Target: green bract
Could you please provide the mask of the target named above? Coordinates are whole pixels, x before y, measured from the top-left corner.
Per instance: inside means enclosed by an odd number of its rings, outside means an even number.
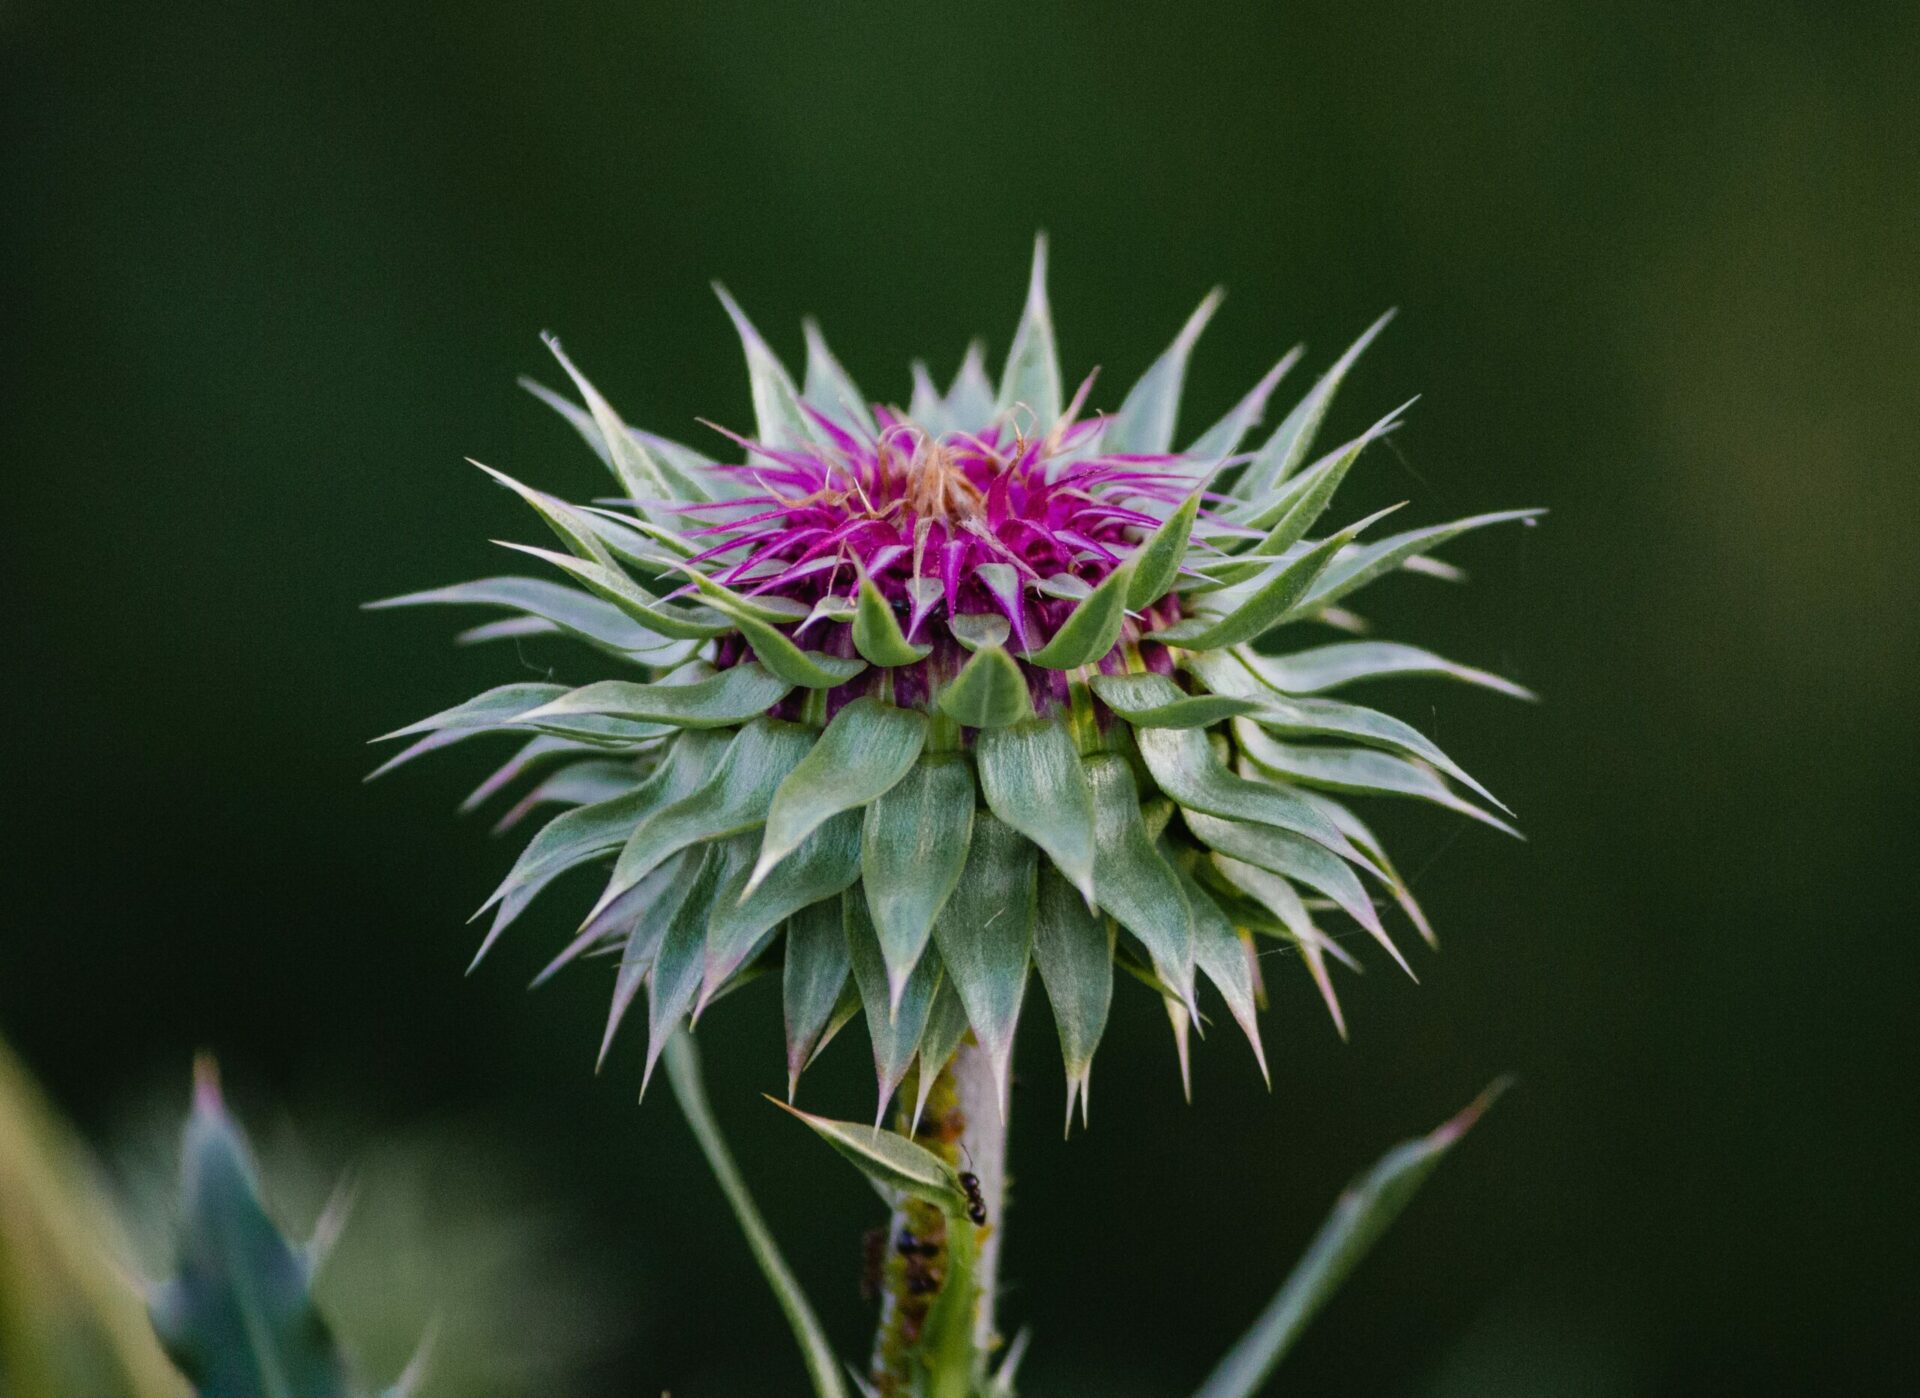
[[[1399,642],[1327,639],[1326,628],[1357,629],[1351,595],[1393,570],[1451,574],[1428,555],[1465,532],[1539,513],[1512,510],[1375,538],[1381,517],[1332,524],[1335,492],[1403,409],[1315,459],[1314,445],[1337,390],[1385,318],[1357,341],[1263,440],[1248,440],[1296,350],[1213,427],[1175,451],[1179,399],[1191,350],[1219,300],[1211,295],[1110,416],[1084,416],[1087,388],[1066,395],[1046,296],[1044,243],[998,390],[974,350],[945,394],[920,369],[906,409],[868,404],[809,321],[806,372],[798,385],[731,298],[720,293],[745,345],[757,429],[730,465],[625,424],[556,346],[585,408],[535,384],[608,465],[621,496],[611,505],[572,505],[489,471],[528,502],[562,547],[510,546],[556,569],[556,577],[497,576],[374,605],[474,605],[513,613],[469,638],[555,633],[589,646],[578,685],[509,683],[396,732],[416,741],[390,763],[487,734],[517,736],[521,748],[473,798],[532,783],[510,822],[538,805],[567,808],[533,837],[492,899],[483,952],[551,880],[583,864],[607,868],[606,887],[549,971],[593,951],[619,957],[608,1042],[644,985],[649,995],[647,1072],[674,1031],[753,974],[781,974],[790,1082],[851,1017],[864,1015],[884,1105],[918,1056],[936,1070],[971,1031],[1003,1087],[1032,967],[1054,1012],[1073,1104],[1084,1100],[1118,965],[1163,997],[1181,1043],[1217,994],[1266,1069],[1256,1027],[1262,938],[1296,951],[1340,1023],[1327,966],[1358,931],[1403,960],[1380,908],[1393,904],[1429,940],[1425,916],[1375,838],[1341,801],[1356,794],[1413,797],[1511,833],[1498,799],[1408,723],[1343,697],[1349,686],[1403,676],[1445,677],[1525,698],[1514,683]]]

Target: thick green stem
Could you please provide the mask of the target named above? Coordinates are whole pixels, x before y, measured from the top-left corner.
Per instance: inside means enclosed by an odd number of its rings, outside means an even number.
[[[994,1298],[1004,1199],[1006,1133],[988,1056],[968,1038],[930,1087],[917,1131],[911,1118],[912,1082],[903,1085],[899,1130],[958,1170],[976,1175],[987,1224],[977,1228],[968,1218],[948,1218],[934,1205],[907,1198],[897,1205],[889,1220],[879,1280],[881,1309],[870,1370],[870,1378],[883,1398],[910,1393],[916,1368],[926,1367],[930,1398],[966,1398],[981,1358],[998,1343],[994,1330]]]

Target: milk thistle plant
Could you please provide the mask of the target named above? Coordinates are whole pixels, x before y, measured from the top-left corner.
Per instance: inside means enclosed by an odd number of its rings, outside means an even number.
[[[873,1254],[880,1333],[851,1383],[868,1394],[1010,1394],[1022,1344],[1002,1345],[994,1309],[1012,1049],[1034,969],[1064,1057],[1066,1124],[1088,1121],[1091,1073],[1119,970],[1152,988],[1170,1021],[1182,1072],[1211,985],[1262,1072],[1260,945],[1295,951],[1344,1035],[1331,965],[1351,962],[1349,924],[1406,967],[1385,912],[1433,938],[1411,890],[1347,797],[1414,797],[1506,831],[1506,807],[1423,734],[1391,715],[1327,695],[1374,677],[1433,674],[1520,696],[1519,686],[1408,645],[1363,639],[1292,642],[1310,624],[1360,633],[1349,599],[1395,569],[1450,574],[1433,551],[1468,531],[1537,514],[1514,510],[1383,535],[1384,512],[1329,528],[1334,493],[1369,446],[1399,425],[1402,407],[1323,456],[1312,449],[1337,388],[1386,319],[1369,328],[1263,438],[1253,433],[1300,352],[1289,353],[1219,421],[1175,450],[1178,406],[1190,352],[1220,299],[1210,295],[1111,413],[1092,412],[1094,377],[1068,391],[1056,349],[1041,241],[1019,327],[996,385],[976,343],[943,394],[918,364],[905,408],[869,402],[808,322],[805,378],[797,384],[731,297],[718,293],[744,344],[755,420],[751,437],[716,428],[726,461],[627,425],[553,340],[548,343],[581,401],[527,384],[571,421],[614,476],[611,498],[575,505],[482,466],[529,505],[560,545],[507,544],[549,574],[490,578],[375,603],[486,605],[514,613],[470,637],[563,633],[597,651],[606,676],[584,685],[508,683],[388,735],[416,740],[388,764],[494,733],[521,744],[471,800],[530,783],[506,824],[541,806],[566,807],[534,835],[484,907],[483,955],[547,884],[578,865],[611,865],[603,890],[541,979],[577,959],[604,954],[617,964],[601,1056],[646,988],[644,1087],[664,1054],[673,1085],[799,1338],[816,1393],[845,1394],[847,1382],[708,1115],[686,1027],[752,976],[781,977],[789,1103],[805,1068],[845,1023],[862,1016],[872,1045],[879,1104],[872,1126],[798,1115],[877,1182],[895,1211]],[[1203,1391],[1211,1398],[1254,1392],[1299,1325],[1477,1108],[1390,1156],[1343,1201],[1299,1272]]]

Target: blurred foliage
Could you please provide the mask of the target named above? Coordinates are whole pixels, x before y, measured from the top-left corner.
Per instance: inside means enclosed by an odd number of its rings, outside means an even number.
[[[10,473],[0,558],[13,738],[0,753],[12,813],[0,1020],[61,1105],[94,1137],[202,1042],[259,1072],[272,1099],[368,1124],[477,1115],[530,1150],[536,1193],[587,1219],[638,1305],[574,1392],[754,1393],[756,1352],[785,1338],[670,1106],[635,1108],[632,1052],[590,1077],[607,987],[590,969],[521,993],[569,929],[558,912],[470,982],[459,915],[499,880],[510,852],[451,820],[457,773],[363,793],[364,737],[498,680],[500,655],[446,650],[435,619],[362,619],[362,600],[481,573],[517,516],[461,459],[470,454],[565,493],[595,489],[595,463],[512,379],[545,368],[537,331],[559,331],[632,420],[692,440],[695,416],[747,421],[736,347],[705,283],[721,275],[789,359],[811,309],[863,385],[904,394],[908,354],[1007,331],[1032,230],[1049,229],[1066,360],[1127,384],[1215,280],[1230,290],[1189,381],[1199,422],[1298,337],[1324,357],[1397,302],[1335,434],[1420,391],[1399,453],[1346,488],[1429,521],[1526,497],[1554,508],[1543,528],[1461,550],[1473,588],[1408,580],[1371,612],[1382,628],[1539,689],[1537,711],[1423,687],[1390,697],[1520,811],[1524,848],[1408,814],[1386,830],[1443,939],[1418,988],[1378,974],[1347,994],[1354,1042],[1340,1046],[1299,975],[1272,973],[1274,1094],[1236,1054],[1199,1054],[1189,1110],[1151,997],[1118,992],[1093,1131],[1059,1144],[1055,1049],[1037,1016],[1018,1047],[1009,1302],[1037,1327],[1028,1387],[1158,1395],[1192,1385],[1248,1318],[1247,1262],[1296,1255],[1363,1142],[1390,1139],[1509,1068],[1522,1086],[1288,1359],[1301,1392],[1473,1391],[1475,1373],[1591,1375],[1568,1392],[1874,1391],[1910,1367],[1912,990],[1920,971],[1904,865],[1915,800],[1920,574],[1911,565],[1920,195],[1911,174],[1920,14],[1910,3],[1604,4],[1033,6],[475,4],[104,7],[12,0],[0,12],[0,451]],[[865,1333],[854,1240],[872,1205],[861,1186],[798,1160],[756,1091],[780,1092],[777,997],[751,987],[706,1048],[716,1111],[837,1342]],[[809,1074],[807,1109],[858,1118],[866,1063],[854,1031]],[[1168,1343],[1150,1357],[1121,1341],[1149,1301]],[[529,680],[565,657],[529,644]]]

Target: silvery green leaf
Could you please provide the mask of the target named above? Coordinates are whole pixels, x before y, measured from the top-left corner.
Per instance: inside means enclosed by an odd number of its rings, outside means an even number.
[[[1304,612],[1327,606],[1410,560],[1468,532],[1499,523],[1534,520],[1546,512],[1541,509],[1522,509],[1490,513],[1399,534],[1356,549],[1327,569],[1295,610]]]
[[[570,691],[521,717],[529,723],[548,717],[593,714],[668,724],[687,729],[733,727],[766,713],[794,687],[758,666],[749,662],[690,683],[641,683],[625,681],[601,681]]]
[[[1060,573],[1038,579],[1032,584],[1035,590],[1043,595],[1059,599],[1078,602],[1092,594],[1093,588],[1083,579],[1071,573]]]
[[[1190,910],[1176,873],[1160,855],[1142,827],[1137,790],[1128,760],[1116,754],[1103,753],[1088,756],[1081,765],[1093,796],[1095,815],[1095,897],[1097,904],[1137,938],[1151,958],[1156,974],[1189,1009],[1194,1009],[1193,932]]]
[[[1148,673],[1136,673],[1121,675],[1101,675],[1091,678],[1090,686],[1095,695],[1115,713],[1135,727],[1205,728],[1258,707],[1253,700],[1217,694],[1189,695],[1167,676]]]
[[[849,966],[846,933],[843,926],[839,897],[802,908],[789,919],[785,935],[785,957],[782,992],[788,1076],[788,1099],[793,1098],[800,1074],[819,1047],[847,980]]]
[[[663,637],[697,640],[710,638],[733,629],[731,622],[706,609],[694,609],[664,602],[640,586],[611,558],[604,562],[586,560],[552,550],[509,542],[502,546],[542,560],[581,582],[588,590],[639,625]]]
[[[857,809],[880,797],[911,770],[925,742],[928,723],[925,714],[864,696],[851,701],[833,718],[811,750],[780,785],[769,808],[760,854],[747,888],[750,892],[814,829],[834,814]]]
[[[671,854],[699,842],[743,834],[762,824],[776,788],[811,748],[815,734],[801,725],[763,717],[739,730],[710,778],[699,788],[645,818],[624,845],[607,888],[593,912],[596,916]]]
[[[1233,486],[1232,495],[1258,504],[1286,480],[1305,458],[1334,395],[1352,365],[1393,316],[1391,309],[1372,324],[1327,372],[1280,425],[1247,466]]]
[[[1271,827],[1217,818],[1190,811],[1184,817],[1195,838],[1218,853],[1307,885],[1326,896],[1370,933],[1411,977],[1412,971],[1387,934],[1366,892],[1349,866],[1316,843]],[[1276,917],[1284,911],[1275,907]]]
[[[1262,769],[1286,780],[1346,794],[1400,796],[1425,800],[1466,816],[1517,838],[1525,838],[1515,827],[1455,793],[1438,773],[1427,765],[1374,749],[1307,746],[1281,743],[1257,731],[1238,733],[1241,750]]]
[[[1171,589],[1178,576],[1201,501],[1201,491],[1195,490],[1154,530],[1135,555],[1126,603],[1128,609],[1137,611],[1159,600]]]
[[[518,495],[529,504],[573,556],[612,567],[615,561],[601,538],[596,524],[586,513],[550,494],[525,485],[495,468],[473,460],[474,465],[498,483]]]
[[[517,683],[495,687],[450,708],[376,738],[375,742],[452,729],[482,730],[509,727],[521,714],[536,708],[566,692],[564,686],[540,683]]]
[[[1180,879],[1192,913],[1195,962],[1220,993],[1234,1019],[1248,1039],[1264,1080],[1272,1086],[1257,1023],[1255,976],[1251,952],[1226,915],[1177,860],[1167,860]]]
[[[955,1171],[938,1156],[904,1136],[886,1129],[816,1116],[776,1101],[775,1105],[802,1121],[858,1169],[889,1197],[908,1196],[934,1205],[952,1217],[964,1217],[967,1204]]]
[[[685,481],[686,499],[698,499],[702,491],[707,499],[729,498],[748,492],[731,474],[712,470],[716,463],[709,455],[674,441],[629,425],[626,431],[644,454],[650,454],[663,468],[667,479]],[[538,381],[523,375],[517,381],[520,386],[565,418],[609,470],[614,470],[614,459],[606,439],[593,415]]]
[[[1161,790],[1183,808],[1231,820],[1248,820],[1301,834],[1348,859],[1364,859],[1323,813],[1298,794],[1244,779],[1226,769],[1204,733],[1196,729],[1141,729],[1135,734],[1143,760]]]
[[[1069,1131],[1076,1096],[1080,1101],[1083,1127],[1087,1120],[1091,1065],[1105,1026],[1112,997],[1114,935],[1110,921],[1089,910],[1082,896],[1048,863],[1041,862],[1037,878],[1037,909],[1032,956],[1052,1008],[1061,1046],[1067,1081],[1066,1124]]]
[[[1389,891],[1429,946],[1438,947],[1437,936],[1406,881],[1390,861],[1380,841],[1360,818],[1345,805],[1322,793],[1308,792],[1308,797],[1328,815],[1329,819],[1377,864],[1385,876]]]
[[[203,1398],[346,1398],[349,1391],[344,1361],[312,1297],[309,1268],[298,1251],[281,1235],[261,1205],[256,1167],[244,1135],[224,1107],[210,1059],[197,1063],[193,1107],[183,1137],[177,1273],[152,1291],[148,1313],[163,1348]]]
[[[669,501],[704,502],[714,498],[708,487],[711,478],[705,473],[686,473],[657,457],[632,435],[620,416],[569,359],[555,337],[547,335],[544,341],[578,389],[603,439],[606,456],[617,480],[635,508],[667,525],[676,517],[663,511],[663,505]]]
[[[938,955],[929,948],[920,958],[895,1004],[890,1007],[887,967],[863,896],[856,889],[843,894],[841,905],[851,967],[863,1003],[873,1051],[879,1098],[875,1121],[877,1125],[918,1050],[942,970]]]
[[[1206,599],[1218,608],[1218,614],[1186,618],[1155,634],[1152,639],[1198,651],[1222,648],[1253,640],[1303,606],[1316,582],[1334,565],[1336,555],[1364,529],[1401,506],[1386,508],[1335,533],[1292,559],[1277,565],[1265,579],[1235,590],[1219,593]]]
[[[551,881],[568,870],[621,849],[648,814],[684,797],[709,779],[726,748],[726,739],[702,732],[677,740],[665,761],[647,780],[625,795],[559,815],[540,830],[521,853],[507,877],[478,911],[497,905],[499,910],[472,964],[477,966],[507,927]]]
[[[659,1055],[690,1012],[703,980],[708,912],[715,896],[728,877],[751,858],[751,844],[743,837],[709,843],[700,853],[700,860],[686,896],[672,912],[648,973],[648,1043],[640,1093],[643,1098]]]
[[[529,739],[515,754],[480,783],[461,803],[458,809],[461,814],[468,814],[516,781],[553,761],[594,752],[595,746],[541,734]],[[487,730],[442,730],[442,735],[458,740]],[[397,765],[398,757],[388,765]]]
[[[1409,1202],[1444,1155],[1464,1136],[1507,1085],[1504,1080],[1495,1083],[1465,1110],[1428,1135],[1398,1145],[1347,1187],[1301,1260],[1274,1298],[1198,1391],[1194,1398],[1255,1398],[1302,1331]]]
[[[1092,902],[1094,897],[1095,819],[1093,795],[1073,741],[1064,726],[1045,718],[1007,726],[982,729],[976,738],[975,754],[982,794],[993,813],[1041,847],[1063,874]]]
[[[964,726],[990,730],[1032,719],[1033,711],[1030,692],[1020,667],[998,643],[978,648],[957,676],[939,691],[939,709]]]
[[[1400,424],[1399,414],[1409,405],[1402,405],[1303,475],[1297,483],[1298,489],[1287,492],[1285,505],[1264,536],[1253,543],[1247,551],[1257,556],[1278,557],[1305,538],[1326,510],[1341,483],[1367,446]],[[1213,578],[1229,586],[1259,573],[1261,564],[1247,561],[1238,567],[1228,567],[1214,572]],[[1264,521],[1248,521],[1252,528],[1268,528]]]
[[[713,288],[733,322],[745,352],[756,419],[756,438],[763,444],[776,448],[813,445],[819,437],[800,404],[800,396],[786,369],[726,289],[716,282]]]
[[[1282,876],[1217,852],[1211,857],[1214,868],[1227,883],[1278,920],[1278,928],[1260,927],[1263,931],[1285,936],[1297,949],[1326,1006],[1340,1039],[1347,1040],[1348,1032],[1326,962],[1330,955],[1357,970],[1359,964],[1314,925],[1301,897]]]
[[[803,397],[823,414],[841,423],[874,434],[877,428],[865,398],[829,347],[819,324],[812,316],[802,320],[807,352]]]
[[[589,924],[533,982],[536,987],[588,948],[619,946],[620,954],[607,1020],[594,1071],[602,1069],[616,1034],[651,967],[667,925],[692,888],[703,850],[687,850],[675,855],[645,877],[610,913]]]
[[[850,811],[830,818],[810,832],[779,866],[750,889],[745,867],[730,877],[717,896],[708,922],[707,963],[698,1006],[702,1010],[761,946],[777,924],[811,905],[835,898],[860,877],[861,822],[858,814]]]
[[[383,762],[364,777],[362,782],[370,782],[417,758],[489,732],[485,727],[440,729],[426,734]],[[464,804],[462,810],[468,809]]]
[[[969,1029],[968,1013],[949,976],[941,980],[936,991],[919,1047],[911,1130],[917,1134],[925,1106],[941,1071],[951,1059]]]
[[[753,603],[694,570],[689,576],[711,607],[729,617],[766,669],[795,685],[808,688],[831,688],[847,681],[868,667],[864,660],[836,657],[819,652],[803,650],[762,616],[765,599],[753,599]]]
[[[1377,641],[1357,641],[1330,644],[1286,655],[1266,655],[1243,648],[1239,657],[1256,675],[1272,687],[1291,694],[1313,694],[1358,682],[1394,676],[1434,676],[1454,679],[1522,699],[1537,698],[1530,690],[1489,672],[1445,660],[1431,651],[1405,644]]]
[[[1033,413],[1038,431],[1047,431],[1060,416],[1062,405],[1062,378],[1046,287],[1047,275],[1047,240],[1043,233],[1036,240],[1025,309],[1013,340],[995,404],[995,414],[1005,414],[1022,404]]]
[[[935,922],[934,935],[948,977],[965,1008],[977,1039],[992,1067],[1002,1113],[1006,1112],[1013,1042],[1026,984],[1035,928],[1037,859],[1035,847],[989,812],[976,816],[965,873]]]
[[[567,634],[556,624],[530,615],[504,618],[471,626],[455,633],[453,642],[456,646],[465,647],[505,640],[519,640],[531,637]],[[654,656],[650,653],[639,663],[651,663]],[[622,658],[638,659],[630,654],[622,653]]]
[[[1134,562],[1131,558],[1117,567],[1083,600],[1066,617],[1047,644],[1024,657],[1028,663],[1055,670],[1073,669],[1099,659],[1111,650],[1118,639],[1124,621],[1128,592],[1133,574]]]
[[[1248,432],[1262,421],[1266,404],[1278,382],[1298,362],[1304,350],[1296,345],[1224,416],[1182,452],[1189,469],[1195,469],[1205,478],[1211,478],[1220,468],[1222,462],[1236,452]]]
[[[924,658],[932,650],[930,645],[909,643],[889,603],[870,579],[862,577],[853,624],[852,640],[858,653],[875,666],[894,667],[907,665]]]
[[[954,615],[949,620],[949,630],[957,642],[972,653],[988,647],[1003,647],[1012,631],[1006,616],[996,613]]]
[[[657,649],[670,643],[668,638],[637,623],[609,604],[561,584],[538,578],[502,576],[407,594],[364,604],[365,611],[425,605],[466,605],[508,608],[550,623],[562,631],[620,654]]]
[[[938,439],[954,429],[954,424],[950,413],[924,360],[916,359],[910,365],[912,388],[907,415],[910,421],[931,437]]]
[[[994,390],[985,366],[985,346],[980,340],[974,340],[968,345],[961,365],[946,395],[947,414],[959,430],[978,432],[990,421],[994,411]]]
[[[936,918],[961,877],[967,861],[975,813],[975,790],[970,764],[959,754],[926,754],[903,779],[866,808],[861,853],[863,889],[887,969],[890,1005],[896,1002],[930,937]]]
[[[1129,392],[1103,433],[1101,451],[1114,454],[1131,453],[1157,455],[1169,452],[1174,436],[1187,366],[1194,345],[1224,296],[1218,287],[1209,293],[1192,313],[1168,349],[1159,356]]]

